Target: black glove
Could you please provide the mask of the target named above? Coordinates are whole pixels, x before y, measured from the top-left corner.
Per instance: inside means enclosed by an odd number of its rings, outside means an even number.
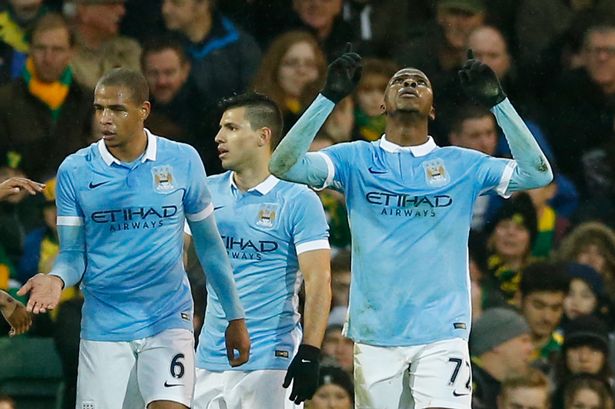
[[[296,355],[293,359],[289,366],[284,380],[283,387],[288,388],[292,380],[292,390],[290,396],[290,400],[298,404],[312,397],[317,389],[320,367],[319,361],[320,353],[320,349],[310,345],[305,344],[301,344]]]
[[[360,55],[352,51],[352,45],[347,42],[346,50],[342,55],[334,60],[328,67],[326,81],[321,93],[323,95],[330,100],[336,103],[351,93],[358,83],[361,77],[362,68]]]
[[[461,84],[464,91],[469,98],[478,103],[487,106],[490,108],[505,100],[506,96],[494,71],[489,66],[474,58],[473,52],[470,48],[467,53],[467,60],[458,72]]]

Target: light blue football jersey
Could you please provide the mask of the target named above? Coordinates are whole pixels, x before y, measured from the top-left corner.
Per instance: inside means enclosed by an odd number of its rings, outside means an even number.
[[[329,184],[345,193],[352,236],[352,277],[346,334],[355,341],[378,346],[409,346],[456,338],[468,339],[471,322],[471,303],[467,244],[474,202],[480,194],[493,190],[504,196],[515,165],[511,160],[494,158],[472,150],[454,147],[438,148],[431,137],[421,146],[401,147],[383,138],[372,143],[362,142],[338,144],[321,151],[329,167]]]
[[[228,324],[216,295],[209,286],[206,315],[197,350],[197,367],[213,371],[239,370],[243,371],[287,368],[302,338],[298,311],[298,292],[303,278],[300,272],[297,255],[310,250],[328,249],[328,227],[322,205],[316,194],[305,186],[282,181],[272,176],[246,192],[241,192],[232,181],[233,172],[208,177],[208,186],[214,199],[216,222],[231,261],[239,295],[245,311],[246,321],[251,341],[250,361],[239,367],[232,369],[227,360],[224,339],[224,333]]]
[[[86,267],[81,284],[84,297],[81,337],[88,340],[105,341],[128,341],[151,336],[169,328],[181,328],[192,330],[192,300],[188,280],[182,264],[183,228],[185,217],[195,220],[203,220],[214,211],[206,184],[206,175],[198,153],[192,147],[156,136],[147,131],[148,147],[141,157],[130,164],[122,163],[111,155],[101,140],[67,157],[59,168],[57,182],[58,224],[66,226],[85,225]]]

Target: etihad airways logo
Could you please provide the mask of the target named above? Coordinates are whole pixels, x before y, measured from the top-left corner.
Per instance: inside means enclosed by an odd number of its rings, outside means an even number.
[[[223,241],[229,256],[234,259],[255,260],[261,260],[264,253],[268,253],[273,252],[278,249],[279,245],[275,241],[261,240],[255,241],[247,239],[228,236],[222,236]]]
[[[173,217],[177,214],[178,210],[177,206],[172,205],[157,207],[138,207],[118,209],[104,210],[93,212],[90,217],[94,223],[108,225],[111,232],[123,230],[146,229],[157,228],[163,226],[165,220]]]
[[[453,200],[451,196],[442,194],[443,195],[410,196],[412,195],[383,192],[367,192],[365,196],[368,203],[382,207],[380,213],[380,215],[414,217],[435,217],[439,208],[447,208],[453,204]]]

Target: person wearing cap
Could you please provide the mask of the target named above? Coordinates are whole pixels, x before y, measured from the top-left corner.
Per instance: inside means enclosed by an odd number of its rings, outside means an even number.
[[[569,290],[564,301],[564,320],[562,324],[565,331],[565,327],[569,321],[583,315],[595,315],[607,322],[609,322],[611,311],[611,307],[606,296],[604,282],[599,273],[593,268],[588,265],[571,262],[566,264],[568,274],[570,278],[570,283]]]
[[[608,360],[609,350],[609,338],[607,326],[600,318],[590,315],[584,315],[570,321],[566,328],[561,353],[557,361],[555,371],[556,390],[553,396],[553,409],[563,409],[563,391],[567,383],[574,375],[583,374],[588,374],[611,385],[613,373]]]
[[[140,70],[140,62],[141,48],[138,42],[131,38],[119,35],[120,24],[125,12],[125,0],[69,0],[64,2],[64,13],[74,24],[76,35],[76,42],[75,53],[71,61],[72,66],[76,80],[87,87],[93,90],[99,78],[106,72],[113,68],[120,67]]]
[[[466,381],[472,382],[473,398],[472,407],[476,409],[480,408],[489,409],[495,408],[501,384],[507,377],[518,376],[524,376],[528,370],[532,348],[530,337],[530,330],[524,318],[513,310],[507,308],[497,307],[485,311],[474,324],[470,338],[470,350],[472,357],[472,377]]]
[[[532,360],[533,365],[548,373],[553,365],[562,344],[562,337],[557,330],[563,316],[563,305],[569,286],[569,279],[564,265],[557,263],[539,262],[531,264],[523,270],[520,284],[521,312],[529,325],[533,347]]]
[[[320,371],[317,389],[313,397],[306,405],[306,409],[352,409],[354,401],[354,387],[350,375],[340,368],[333,366],[323,366]]]

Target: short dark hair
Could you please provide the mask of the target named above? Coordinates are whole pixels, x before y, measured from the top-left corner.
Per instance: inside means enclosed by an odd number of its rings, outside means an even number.
[[[114,68],[104,74],[98,81],[96,87],[104,85],[109,86],[120,86],[128,88],[131,92],[133,101],[139,105],[148,100],[149,100],[149,88],[146,79],[140,71],[121,67],[117,68]]]
[[[69,46],[72,48],[75,44],[75,35],[68,22],[65,17],[61,14],[54,12],[50,12],[37,19],[31,31],[30,36],[30,41],[32,41],[35,35],[42,32],[57,29],[64,29],[68,32]]]
[[[271,141],[271,150],[275,149],[281,140],[283,129],[283,117],[279,106],[269,97],[263,94],[255,92],[247,92],[247,93],[236,95],[222,99],[219,103],[219,108],[223,111],[234,108],[246,107],[246,117],[249,122],[253,130],[264,127],[271,129],[272,136]]]
[[[560,292],[564,294],[568,294],[570,279],[567,272],[565,264],[561,263],[545,262],[536,262],[526,267],[522,272],[522,276],[519,289],[523,298],[535,292]]]
[[[149,54],[162,52],[168,49],[174,51],[177,55],[182,65],[186,64],[189,61],[182,42],[177,35],[170,33],[171,34],[157,36],[147,40],[144,42],[141,55],[141,66],[144,70],[146,58]]]
[[[494,125],[495,127],[495,119],[490,111],[486,108],[482,106],[474,104],[469,103],[462,106],[456,111],[451,124],[451,131],[457,134],[461,132],[463,127],[464,122],[469,119],[479,119],[487,116],[493,119]]]

